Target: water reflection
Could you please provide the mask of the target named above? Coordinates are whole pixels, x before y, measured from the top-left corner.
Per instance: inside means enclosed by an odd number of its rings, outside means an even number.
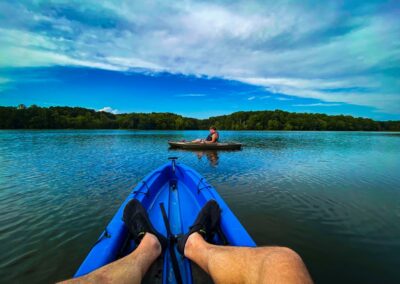
[[[218,164],[219,159],[218,152],[216,151],[209,150],[207,151],[197,151],[195,152],[199,160],[203,159],[204,155],[207,158],[211,166],[216,167]]]
[[[198,160],[202,160],[205,156],[209,162],[212,167],[216,167],[218,165],[219,159],[218,151],[216,150],[199,150],[175,149],[171,148],[168,150],[173,151],[188,152],[192,152],[193,153],[197,156]]]

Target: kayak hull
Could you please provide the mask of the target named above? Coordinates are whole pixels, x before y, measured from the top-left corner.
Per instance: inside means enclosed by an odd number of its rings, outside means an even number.
[[[187,142],[176,142],[170,141],[168,142],[170,146],[170,147],[176,149],[197,150],[239,150],[242,148],[242,144],[240,143],[233,142],[229,143],[209,143]]]
[[[210,185],[194,170],[182,164],[167,163],[149,174],[133,189],[110,222],[81,265],[75,275],[77,277],[87,274],[133,251],[137,245],[130,238],[122,219],[124,207],[131,199],[138,199],[147,211],[154,228],[166,237],[167,233],[160,206],[161,202],[164,205],[173,235],[183,234],[188,232],[198,213],[206,202],[213,199],[217,201],[222,210],[221,215],[220,233],[215,236],[214,243],[219,244],[228,244],[234,246],[245,246],[254,247],[255,243],[247,232],[214,188]],[[177,256],[179,269],[183,283],[192,283],[191,264],[189,260],[179,255],[175,244],[173,248]],[[167,252],[164,254],[163,273],[162,283],[177,283],[171,260],[171,254]]]

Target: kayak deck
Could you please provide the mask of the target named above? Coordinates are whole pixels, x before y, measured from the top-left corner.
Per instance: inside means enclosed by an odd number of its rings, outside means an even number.
[[[240,150],[243,144],[234,142],[224,143],[209,143],[191,142],[177,141],[179,142],[170,141],[168,142],[171,148],[183,149],[194,150]]]
[[[164,205],[173,235],[186,234],[200,210],[207,201],[212,199],[216,200],[222,209],[221,218],[220,233],[216,235],[214,242],[219,244],[227,243],[234,246],[255,246],[254,242],[226,204],[211,185],[206,182],[199,174],[190,168],[181,164],[168,163],[151,173],[135,187],[121,206],[80,267],[75,277],[84,275],[129,253],[135,249],[136,245],[129,237],[127,230],[122,220],[123,208],[133,198],[138,199],[147,211],[150,219],[156,230],[166,237],[167,233],[160,207],[160,203]],[[179,254],[174,243],[173,249],[177,257],[179,269],[183,283],[192,283],[192,273],[190,261]],[[168,250],[164,255],[162,279],[162,283],[177,283],[173,268],[170,254]]]

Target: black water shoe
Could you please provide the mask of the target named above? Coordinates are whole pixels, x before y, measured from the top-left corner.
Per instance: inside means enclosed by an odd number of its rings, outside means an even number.
[[[177,247],[179,252],[184,256],[184,249],[188,238],[191,234],[196,232],[200,234],[207,242],[211,241],[218,226],[220,221],[221,210],[218,204],[215,200],[209,200],[201,210],[198,215],[193,225],[189,228],[189,232],[186,234],[181,236],[178,240]]]
[[[147,212],[142,205],[137,199],[133,199],[129,201],[124,210],[123,216],[123,220],[129,231],[133,237],[134,241],[138,244],[140,243],[146,233],[147,232],[152,234],[156,236],[160,243],[163,251],[164,251],[167,245],[167,241],[165,237],[161,234],[157,232],[151,223],[149,218]]]

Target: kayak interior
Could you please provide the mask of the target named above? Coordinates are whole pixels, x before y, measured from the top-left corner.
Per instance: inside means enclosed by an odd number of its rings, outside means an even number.
[[[166,224],[164,222],[160,205],[164,206],[172,234],[176,236],[187,232],[195,220],[199,211],[207,201],[213,199],[217,201],[221,208],[221,223],[219,233],[215,235],[214,243],[223,245],[223,244],[247,246],[255,246],[254,242],[228,207],[212,186],[207,183],[199,174],[187,166],[173,163],[168,163],[149,174],[140,182],[128,196],[91,250],[75,275],[75,277],[87,274],[96,269],[128,254],[135,249],[136,245],[131,239],[122,220],[123,211],[127,203],[133,198],[138,199],[147,211],[150,219],[155,229],[165,236],[167,236]],[[180,255],[177,250],[175,243],[173,247],[183,283],[192,283],[192,270],[190,261]],[[162,283],[177,283],[171,258],[171,254],[167,251],[164,255],[162,279]]]

